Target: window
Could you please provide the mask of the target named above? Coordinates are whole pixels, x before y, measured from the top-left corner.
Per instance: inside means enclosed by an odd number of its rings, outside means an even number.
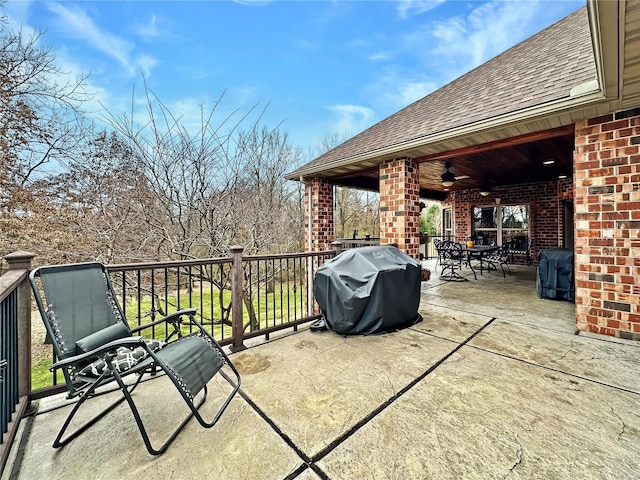
[[[452,224],[453,226],[452,217],[452,208],[443,209],[442,221],[443,223],[442,233],[445,238],[453,238],[453,231]]]
[[[530,212],[529,205],[507,205],[497,206],[472,207],[472,236],[478,240],[482,239],[482,243],[501,245],[515,237],[524,236],[529,237]]]
[[[498,244],[498,221],[499,207],[495,206],[490,207],[474,207],[473,210],[472,231],[472,235],[479,243],[486,244]]]

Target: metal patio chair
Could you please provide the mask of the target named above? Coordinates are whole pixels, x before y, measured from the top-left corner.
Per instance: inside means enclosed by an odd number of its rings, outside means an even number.
[[[509,253],[509,249],[507,243],[495,251],[491,252],[484,257],[483,261],[487,264],[488,270],[495,269],[497,272],[497,266],[500,266],[503,274],[503,278],[506,278],[506,273],[504,267],[505,265],[510,276],[511,274],[510,268],[508,262]]]
[[[433,242],[434,248],[436,249],[437,257],[435,266],[438,267],[440,263],[442,254],[441,253],[441,247],[443,240],[434,237]]]
[[[531,254],[532,240],[529,236],[514,236],[509,243],[509,252],[511,256],[511,263],[514,263],[514,255],[524,255],[525,257],[527,266],[530,266],[532,263]]]
[[[442,241],[439,250],[440,265],[442,268],[440,278],[449,281],[467,281],[467,279],[458,273],[461,269],[464,263],[466,258],[462,250],[461,244],[453,241]]]
[[[52,343],[57,362],[51,367],[51,371],[61,370],[65,378],[68,398],[77,400],[53,443],[54,448],[62,447],[93,425],[124,400],[128,403],[148,452],[154,456],[163,453],[191,418],[195,417],[203,427],[210,428],[217,422],[240,387],[240,375],[220,346],[195,318],[196,309],[192,308],[179,311],[160,319],[133,329],[127,323],[105,266],[99,263],[77,264],[40,267],[31,272],[30,279],[37,305]],[[153,446],[132,395],[146,373],[159,374],[163,372],[171,381],[191,411],[164,443],[157,448]],[[75,415],[87,399],[119,389],[122,394],[118,400],[63,438]],[[218,372],[230,384],[231,393],[224,399],[211,420],[205,420],[198,411],[207,398],[207,385]],[[152,327],[157,331],[162,329],[162,323],[167,328],[163,341],[134,336],[145,329]],[[193,333],[183,334],[183,329]],[[131,375],[131,381],[124,379]]]

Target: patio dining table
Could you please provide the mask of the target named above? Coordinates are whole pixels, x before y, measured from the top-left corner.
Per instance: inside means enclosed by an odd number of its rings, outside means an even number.
[[[465,244],[462,244],[462,251],[466,253],[467,259],[467,264],[472,271],[476,280],[477,280],[476,270],[473,268],[472,260],[476,260],[479,262],[481,275],[483,274],[484,266],[483,259],[486,254],[498,250],[500,247],[496,245],[477,245],[469,246]],[[489,271],[489,267],[487,265],[486,270]]]

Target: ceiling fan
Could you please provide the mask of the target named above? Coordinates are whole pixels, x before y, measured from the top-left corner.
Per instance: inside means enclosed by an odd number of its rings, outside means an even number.
[[[449,170],[451,167],[451,163],[447,162],[445,166],[446,170],[441,176],[442,185],[445,187],[451,187],[455,181],[462,180],[470,177],[467,175],[462,175],[458,176],[453,173]]]

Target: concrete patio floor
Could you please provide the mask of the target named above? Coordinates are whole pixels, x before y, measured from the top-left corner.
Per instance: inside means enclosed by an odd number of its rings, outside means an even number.
[[[388,335],[344,337],[331,332],[302,331],[281,337],[230,356],[242,375],[243,387],[217,425],[205,430],[192,420],[162,457],[148,455],[125,404],[64,448],[55,451],[50,445],[69,408],[58,398],[43,399],[35,406],[39,414],[22,421],[22,441],[17,441],[12,454],[15,466],[8,465],[1,479],[153,478],[172,479],[366,479],[640,479],[640,343],[575,332],[573,303],[540,299],[535,294],[535,267],[515,267],[506,279],[494,272],[463,283],[441,282],[432,268],[432,280],[423,283],[420,310],[424,320],[412,327]],[[161,437],[186,410],[162,377],[143,383],[135,393],[153,436]],[[205,407],[214,406],[216,398],[210,398]]]

